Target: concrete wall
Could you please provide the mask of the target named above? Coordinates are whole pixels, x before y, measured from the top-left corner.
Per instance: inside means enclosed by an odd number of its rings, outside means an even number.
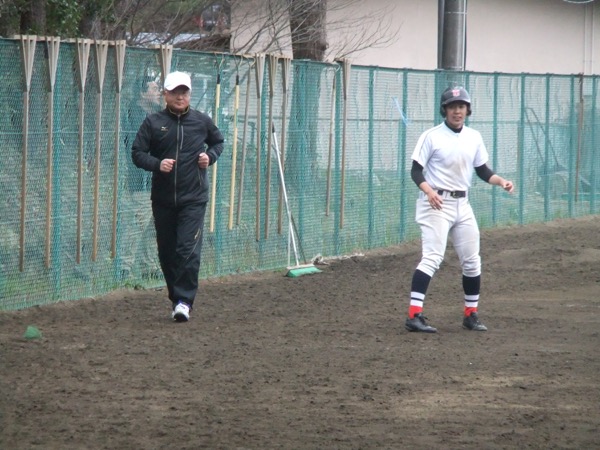
[[[518,73],[522,72],[570,74],[574,73],[597,74],[600,70],[600,1],[584,4],[575,4],[560,0],[468,0],[467,19],[467,46],[466,69],[470,71]],[[361,33],[371,37],[362,38],[383,41],[391,39],[383,48],[369,48],[348,55],[353,64],[430,70],[437,68],[438,0],[370,0],[366,2],[351,2],[351,6],[336,8],[340,5],[348,5],[348,0],[329,0],[331,10],[327,19],[334,24],[328,32],[328,59],[333,60],[346,52],[352,39],[360,41]],[[233,39],[234,45],[244,42],[251,28],[252,13],[239,11],[233,18],[232,30],[241,29],[240,33],[234,31]],[[284,39],[275,53],[290,56],[289,41]],[[247,52],[264,51],[258,43],[253,49],[246,49]],[[255,8],[261,0],[247,2]]]
[[[593,60],[598,58],[598,54],[594,55],[594,49],[600,49],[600,5],[567,3],[561,0],[503,0],[499,2],[484,0],[470,0],[468,4],[469,20],[468,18],[467,69],[477,71],[527,72],[538,73],[594,73]],[[596,64],[596,71],[600,68],[600,64]]]

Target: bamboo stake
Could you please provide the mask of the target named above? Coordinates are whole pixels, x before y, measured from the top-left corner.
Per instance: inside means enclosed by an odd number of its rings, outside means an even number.
[[[210,213],[209,228],[209,232],[214,232],[215,220],[216,194],[217,186],[218,166],[216,160],[212,165],[211,188]],[[218,126],[219,120],[220,97],[221,83],[221,64],[218,64],[217,71],[215,102],[213,120],[216,126]]]
[[[91,40],[87,39],[77,39],[76,43],[78,63],[77,70],[79,81],[80,102],[79,103],[79,134],[78,157],[78,177],[77,200],[77,226],[76,249],[76,261],[79,265],[81,261],[82,231],[83,203],[83,186],[84,130],[85,94],[85,88]]]
[[[332,83],[331,108],[330,115],[329,143],[328,156],[327,172],[326,197],[326,202],[325,215],[329,217],[330,211],[331,183],[332,173],[333,148],[335,125],[335,113],[336,91],[336,80],[337,74],[334,72]]]
[[[239,106],[239,73],[236,69],[236,76],[234,98],[233,130],[232,157],[231,180],[229,206],[229,214],[228,229],[232,231],[233,225],[234,206],[235,192],[236,171],[237,155],[237,144],[238,130],[237,121]]]
[[[172,56],[173,46],[166,44],[162,44],[158,46],[159,52],[159,57],[161,68],[161,86],[165,87],[164,86],[164,82],[166,77],[170,71],[171,64],[172,60]]]
[[[256,240],[260,241],[260,227],[261,205],[261,146],[262,132],[261,128],[262,118],[262,89],[264,70],[265,56],[262,54],[257,54],[255,60],[255,68],[257,91],[257,108],[256,131],[257,135],[256,156],[256,234]]]
[[[119,160],[120,138],[121,95],[123,79],[123,74],[125,57],[126,41],[123,40],[115,42],[116,76],[116,109],[115,113],[116,117],[115,121],[116,125],[115,129],[114,150],[113,192],[112,230],[111,249],[111,257],[115,259],[117,251],[117,236],[119,185]]]
[[[46,234],[45,239],[46,243],[45,250],[45,263],[46,269],[50,267],[51,252],[52,246],[52,213],[53,181],[54,149],[53,144],[54,114],[54,91],[58,61],[58,57],[60,46],[60,37],[46,37],[46,45],[48,56],[48,83],[49,90],[48,93],[48,129],[47,152],[47,162],[46,189],[47,193],[46,204]]]
[[[584,78],[583,74],[579,74],[579,97],[578,120],[577,147],[575,179],[575,184],[574,199],[576,203],[579,195],[580,168],[580,164],[583,142],[582,136],[584,123],[584,103],[583,86]]]
[[[29,108],[31,81],[37,36],[35,35],[20,35],[23,71],[25,78],[23,86],[23,135],[22,158],[21,187],[20,235],[20,244],[19,267],[21,272],[24,271],[25,253],[25,239],[27,195],[27,167],[28,149],[29,127]]]
[[[266,240],[269,235],[270,198],[271,188],[270,190],[271,182],[271,157],[272,137],[273,133],[268,132],[266,155],[267,159],[266,180],[265,187],[266,185],[265,210],[265,225],[264,236]],[[273,108],[273,102],[274,98],[276,77],[277,73],[278,57],[274,55],[268,55],[269,63],[269,106],[268,127],[269,131],[273,129],[273,117],[274,113]]]
[[[343,228],[344,223],[345,201],[345,178],[346,156],[347,117],[348,115],[348,94],[350,79],[350,75],[351,65],[348,59],[343,59],[343,73],[344,77],[343,92],[343,121],[341,167],[341,187],[340,210],[340,229]]]
[[[239,227],[241,220],[242,209],[244,180],[247,146],[247,138],[248,122],[249,110],[250,94],[251,78],[250,71],[253,65],[250,65],[247,74],[246,94],[244,118],[244,122],[242,140],[242,150],[239,185],[238,192],[237,215],[236,223]]]
[[[95,153],[95,169],[94,192],[93,223],[92,261],[96,262],[98,249],[99,219],[100,185],[101,144],[102,117],[103,103],[102,98],[107,56],[108,42],[96,40],[94,45],[95,49],[96,62],[97,88],[96,121],[96,133],[95,138],[96,142]]]
[[[289,83],[291,67],[291,58],[285,57],[282,60],[282,117],[280,154],[282,162],[282,171],[285,172],[285,153],[287,129],[287,108],[289,87]],[[283,192],[280,185],[279,187],[278,222],[278,232],[281,236],[283,232],[283,201],[284,203]]]

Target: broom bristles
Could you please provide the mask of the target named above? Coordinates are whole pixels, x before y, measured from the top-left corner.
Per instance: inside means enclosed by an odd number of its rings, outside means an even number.
[[[322,271],[310,263],[305,265],[301,265],[289,267],[286,276],[291,277],[298,277],[304,275],[319,273]]]

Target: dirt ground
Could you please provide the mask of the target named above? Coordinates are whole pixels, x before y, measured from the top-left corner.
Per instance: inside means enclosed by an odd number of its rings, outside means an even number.
[[[452,248],[431,286],[424,310],[438,334],[409,333],[404,329],[411,275],[420,255],[419,242],[329,262],[318,274],[289,279],[282,272],[245,275],[205,281],[190,323],[172,323],[164,291],[118,291],[104,297],[0,313],[0,449],[524,449],[600,449],[600,216],[491,230],[482,232],[483,282],[479,313],[489,332],[471,332],[461,328],[462,301],[460,269]],[[28,324],[36,326],[43,336],[30,341],[23,337]]]

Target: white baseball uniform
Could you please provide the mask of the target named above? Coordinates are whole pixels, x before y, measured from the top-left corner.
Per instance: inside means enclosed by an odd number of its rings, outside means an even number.
[[[471,185],[474,168],[487,163],[489,156],[479,132],[465,125],[458,134],[443,123],[424,132],[420,137],[411,158],[424,168],[423,174],[427,182],[443,199],[443,205],[441,210],[434,209],[429,203],[426,195],[420,191],[416,206],[416,222],[420,225],[422,234],[422,258],[417,269],[432,277],[443,261],[449,235],[460,261],[464,276],[475,277],[481,275],[481,269],[479,228],[469,201],[468,192]],[[464,197],[456,197],[456,192],[465,193]]]

